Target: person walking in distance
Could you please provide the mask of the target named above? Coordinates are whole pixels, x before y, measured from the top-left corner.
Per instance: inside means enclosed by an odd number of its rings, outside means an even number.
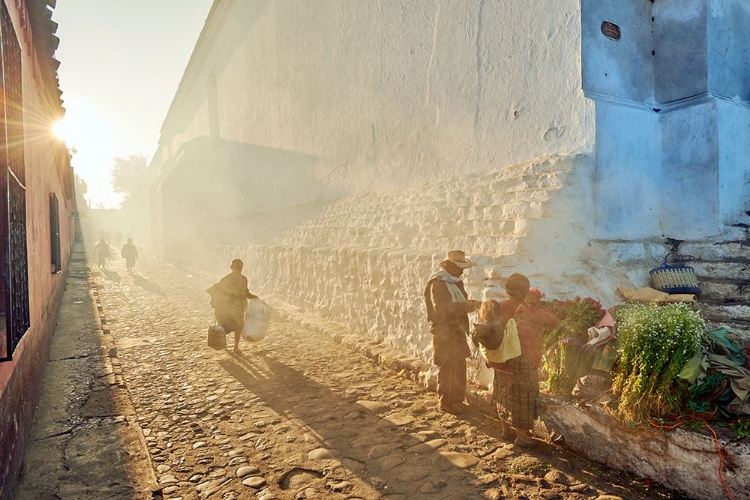
[[[127,243],[123,245],[121,252],[121,256],[125,259],[126,263],[127,271],[130,275],[135,264],[136,259],[138,258],[138,254],[136,246],[132,243],[132,239],[128,237]]]
[[[469,300],[461,277],[465,269],[473,267],[474,263],[466,257],[464,251],[453,250],[448,252],[445,260],[440,263],[440,269],[430,276],[424,292],[428,321],[433,338],[433,363],[438,366],[437,389],[440,410],[452,413],[461,413],[465,408],[463,403],[466,393],[466,359],[470,354],[467,338],[469,330],[468,313],[475,311],[482,305],[481,301]]]
[[[104,268],[106,264],[106,260],[110,255],[110,248],[108,242],[102,237],[99,242],[94,246],[93,253],[97,255],[98,268]]]
[[[234,259],[231,263],[230,268],[232,272],[223,277],[220,281],[210,287],[207,291],[211,297],[211,305],[214,309],[216,318],[227,334],[234,331],[234,352],[240,355],[239,343],[244,321],[244,316],[248,300],[258,297],[249,291],[247,278],[242,274],[243,262],[239,259]]]

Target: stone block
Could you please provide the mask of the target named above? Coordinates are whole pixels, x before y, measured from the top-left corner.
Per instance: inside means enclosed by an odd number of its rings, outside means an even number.
[[[512,201],[507,203],[503,205],[502,209],[503,218],[506,220],[515,220],[527,218],[529,215],[529,207],[527,203],[523,202],[516,201]]]
[[[522,237],[527,235],[529,231],[529,221],[525,220],[516,220],[514,224],[514,228],[512,236],[517,238]]]
[[[643,427],[634,429],[620,425],[598,408],[593,406],[583,410],[554,398],[542,395],[540,416],[548,430],[564,437],[565,446],[571,450],[616,469],[652,479],[666,486],[677,490],[693,498],[721,498],[725,496],[724,486],[738,498],[748,498],[747,477],[750,470],[750,444],[720,441],[725,465],[720,479],[718,472],[718,458],[714,438],[678,428],[668,433]]]

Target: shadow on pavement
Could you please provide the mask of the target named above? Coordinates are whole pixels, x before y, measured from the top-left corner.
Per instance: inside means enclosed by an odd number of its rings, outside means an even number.
[[[165,295],[162,289],[158,285],[139,275],[133,274],[132,276],[135,283],[142,288],[148,291],[161,295]]]
[[[261,370],[255,363],[251,362],[249,356],[245,353],[239,355],[229,350],[228,353],[232,358],[238,362],[245,371],[246,372],[240,375],[246,378],[252,377],[256,381],[270,378],[273,375],[267,370]],[[232,373],[227,367],[222,365],[224,368],[246,387],[248,387],[247,384],[238,378],[239,373]],[[257,351],[252,354],[256,356],[265,356],[266,351]],[[218,364],[227,363],[223,361]],[[241,367],[236,367],[235,370],[236,370]]]
[[[100,270],[107,279],[115,283],[119,283],[121,282],[121,278],[119,274],[115,271],[109,270],[105,268],[101,268]]]
[[[158,490],[145,445],[141,441],[141,431],[132,418],[135,414],[127,389],[118,382],[113,372],[111,356],[117,353],[111,339],[99,333],[96,305],[90,291],[89,279],[82,260],[71,265],[44,372],[40,397],[34,414],[32,427],[24,453],[24,462],[17,488],[13,497],[18,500],[30,500],[64,498],[124,498],[142,500],[154,498],[152,492]],[[104,276],[112,279],[105,270]],[[108,273],[119,278],[117,273]]]
[[[412,414],[408,406],[396,408],[385,406],[379,409],[371,409],[359,404],[357,397],[338,393],[312,380],[293,368],[271,357],[272,351],[257,349],[218,363],[228,373],[278,414],[297,420],[319,439],[321,447],[339,452],[336,457],[352,473],[371,486],[373,477],[388,478],[388,493],[415,494],[415,481],[428,485],[429,494],[476,495],[479,490],[472,486],[477,477],[456,465],[473,453],[467,449],[467,455],[446,448],[438,449],[412,435],[424,427],[398,424],[399,417]],[[523,474],[542,477],[551,470],[563,471],[582,484],[593,483],[604,492],[619,496],[638,491],[637,483],[629,490],[618,484],[615,476],[622,473],[611,471],[613,482],[608,481],[605,466],[574,458],[560,447],[541,443],[538,448],[501,447],[483,457],[496,469],[496,488],[513,490],[506,478],[524,481],[533,480]],[[441,416],[439,424],[448,435],[455,424],[453,418],[466,422],[483,435],[500,441],[500,427],[495,419],[478,411],[471,410],[455,417]],[[524,455],[539,459],[537,464],[529,462],[520,468],[515,460],[510,470],[505,460]],[[436,440],[443,436],[435,435],[429,440]]]
[[[406,409],[393,409],[384,404],[379,414],[358,403],[357,398],[339,394],[301,374],[293,368],[266,355],[266,351],[256,351],[251,354],[232,355],[233,360],[222,360],[218,364],[252,393],[278,414],[297,421],[320,441],[320,447],[325,449],[363,482],[362,487],[379,489],[387,485],[387,493],[413,494],[415,490],[414,482],[419,480],[432,493],[465,495],[471,490],[475,495],[477,490],[470,485],[476,478],[451,462],[450,458],[460,460],[459,454],[449,452],[445,455],[433,447],[409,434],[417,430],[410,427]],[[286,483],[294,471],[287,471],[279,480],[282,490],[290,487]],[[389,478],[387,483],[378,484],[373,478]],[[312,462],[320,467],[320,474],[328,462]],[[406,425],[398,420],[407,415]]]

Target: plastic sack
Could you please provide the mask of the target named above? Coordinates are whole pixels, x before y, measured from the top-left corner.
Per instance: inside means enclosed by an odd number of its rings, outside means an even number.
[[[221,325],[216,317],[214,317],[214,321],[210,328],[215,332],[218,333],[226,333],[226,332],[222,325]]]
[[[258,298],[254,298],[249,301],[247,310],[246,310],[242,332],[243,339],[252,342],[258,342],[262,340],[266,337],[271,311],[270,307],[262,300]]]

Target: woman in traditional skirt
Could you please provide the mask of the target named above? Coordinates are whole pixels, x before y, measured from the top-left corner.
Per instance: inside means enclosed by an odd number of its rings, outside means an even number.
[[[504,363],[494,364],[493,397],[502,426],[502,439],[509,441],[515,439],[515,444],[524,447],[534,446],[537,442],[531,439],[530,431],[537,416],[537,404],[539,389],[539,369],[542,359],[543,330],[556,326],[558,320],[551,312],[539,304],[526,301],[530,286],[528,278],[520,274],[513,274],[507,279],[506,288],[509,299],[500,303],[501,318],[505,323],[512,318],[515,320],[521,347],[521,355]]]

